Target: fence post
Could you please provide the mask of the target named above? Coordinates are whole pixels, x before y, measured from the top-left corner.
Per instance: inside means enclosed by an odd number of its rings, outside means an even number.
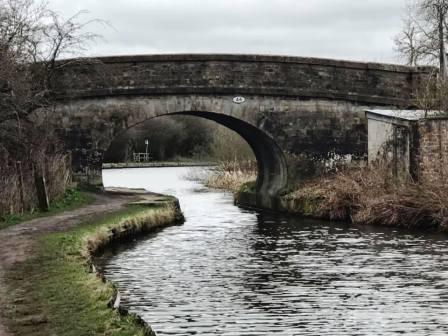
[[[35,172],[35,183],[38,200],[40,210],[45,212],[49,211],[49,201],[45,177],[41,174],[39,174],[36,169]]]

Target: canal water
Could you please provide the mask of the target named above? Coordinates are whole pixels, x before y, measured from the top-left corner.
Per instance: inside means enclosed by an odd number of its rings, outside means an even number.
[[[446,236],[414,233],[374,227],[357,227],[344,224],[310,220],[242,209],[234,206],[231,194],[212,190],[188,178],[192,168],[151,168],[139,169],[107,170],[103,172],[105,186],[142,187],[152,191],[176,195],[179,199],[187,221],[183,226],[170,227],[109,253],[99,261],[107,278],[117,284],[123,296],[123,304],[153,326],[158,335],[231,335],[235,336],[310,335],[448,335],[448,241]]]

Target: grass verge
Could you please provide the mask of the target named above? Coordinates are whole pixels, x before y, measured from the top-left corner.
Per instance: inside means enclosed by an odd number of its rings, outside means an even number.
[[[61,199],[56,200],[50,204],[50,211],[46,212],[37,211],[28,213],[18,214],[4,215],[0,216],[0,230],[8,227],[16,225],[22,222],[34,219],[48,216],[53,215],[65,211],[72,210],[79,207],[92,203],[94,199],[91,195],[76,189],[68,189],[64,195]]]
[[[179,220],[179,213],[171,203],[158,205],[132,205],[118,212],[93,219],[67,232],[47,234],[39,238],[35,245],[32,258],[16,266],[7,273],[7,281],[11,289],[10,294],[12,298],[7,306],[6,315],[11,330],[18,335],[42,336],[53,335],[75,336],[92,335],[124,336],[151,335],[150,331],[141,324],[135,315],[123,315],[109,308],[116,291],[111,283],[104,283],[92,270],[92,254],[108,244],[123,239],[167,225]]]

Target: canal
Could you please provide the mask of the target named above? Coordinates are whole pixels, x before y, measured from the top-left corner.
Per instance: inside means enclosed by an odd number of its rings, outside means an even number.
[[[174,195],[179,198],[186,220],[183,226],[170,227],[107,253],[98,261],[107,278],[117,284],[123,296],[123,305],[140,316],[152,326],[158,335],[226,335],[243,336],[285,335],[448,335],[448,236],[436,234],[422,234],[377,227],[360,227],[247,210],[234,206],[232,194],[209,189],[188,177],[195,168],[149,168],[137,169],[105,170],[103,174],[105,186],[145,188],[152,191]]]

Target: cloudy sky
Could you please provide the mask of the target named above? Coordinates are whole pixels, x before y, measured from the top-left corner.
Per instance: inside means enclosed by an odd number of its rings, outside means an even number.
[[[111,27],[91,26],[90,30],[102,34],[104,38],[92,46],[85,56],[167,53],[246,53],[309,56],[342,59],[399,63],[400,59],[396,55],[393,49],[393,38],[400,30],[404,13],[405,0],[94,0],[50,0],[50,7],[65,16],[70,16],[80,10],[89,10],[88,16],[102,19],[110,23]]]

